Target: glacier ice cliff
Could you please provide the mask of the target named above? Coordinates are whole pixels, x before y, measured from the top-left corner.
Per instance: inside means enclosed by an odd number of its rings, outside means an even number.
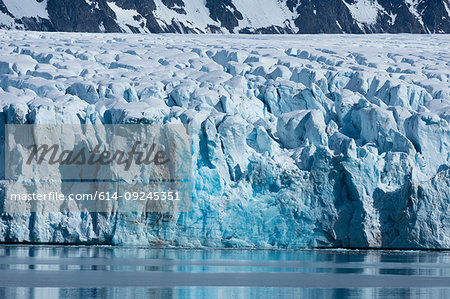
[[[199,36],[50,33],[0,31],[0,99],[2,128],[4,124],[157,123],[180,123],[191,132],[193,140],[194,181],[193,208],[189,213],[151,213],[145,216],[135,213],[98,213],[74,211],[70,213],[1,213],[0,218],[0,242],[16,242],[90,244],[281,248],[327,247],[380,248],[450,248],[450,70],[450,36],[378,35],[368,36]],[[5,180],[1,192],[4,202]]]

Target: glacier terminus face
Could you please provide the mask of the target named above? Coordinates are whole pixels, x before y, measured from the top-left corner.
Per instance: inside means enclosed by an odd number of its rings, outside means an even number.
[[[192,137],[192,169],[194,184],[191,212],[137,213],[72,211],[68,212],[29,212],[0,214],[0,242],[21,242],[79,244],[156,245],[189,247],[278,248],[347,247],[356,248],[450,248],[450,37],[446,35],[373,35],[369,36],[325,35],[278,36],[272,35],[237,36],[227,35],[152,35],[52,33],[0,31],[0,105],[2,128],[6,124],[166,124],[183,125]],[[6,182],[2,172],[0,203],[4,203]],[[5,152],[2,147],[0,158],[4,167]]]

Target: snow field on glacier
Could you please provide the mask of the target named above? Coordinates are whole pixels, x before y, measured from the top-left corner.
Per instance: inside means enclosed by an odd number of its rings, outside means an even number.
[[[275,36],[267,35],[242,36],[216,35],[150,35],[51,33],[0,31],[0,102],[3,123],[69,124],[92,123],[182,123],[192,135],[195,187],[192,213],[152,214],[146,218],[136,213],[64,213],[0,214],[0,241],[137,245],[159,244],[178,246],[297,248],[325,246],[402,248],[450,248],[450,53],[450,37],[445,35],[372,35],[368,36],[326,35]]]

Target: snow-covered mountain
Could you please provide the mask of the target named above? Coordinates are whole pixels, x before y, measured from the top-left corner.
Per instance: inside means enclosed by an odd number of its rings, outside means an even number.
[[[377,33],[384,32],[397,33],[401,32],[412,33],[450,33],[450,0],[275,0],[19,0],[0,0],[0,28],[51,31],[108,32],[159,32],[200,33],[204,32],[259,33]]]

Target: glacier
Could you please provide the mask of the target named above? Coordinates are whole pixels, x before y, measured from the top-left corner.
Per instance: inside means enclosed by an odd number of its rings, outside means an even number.
[[[194,186],[191,212],[155,213],[149,214],[75,211],[68,213],[1,213],[0,218],[0,242],[19,243],[95,244],[231,248],[306,248],[329,247],[368,248],[450,248],[450,37],[446,35],[305,35],[293,36],[171,35],[52,33],[0,31],[0,105],[2,128],[6,124],[123,124],[147,123],[164,124],[182,124],[192,133]],[[0,204],[4,203],[6,181],[2,172]],[[4,161],[5,153],[2,147],[0,158]]]

